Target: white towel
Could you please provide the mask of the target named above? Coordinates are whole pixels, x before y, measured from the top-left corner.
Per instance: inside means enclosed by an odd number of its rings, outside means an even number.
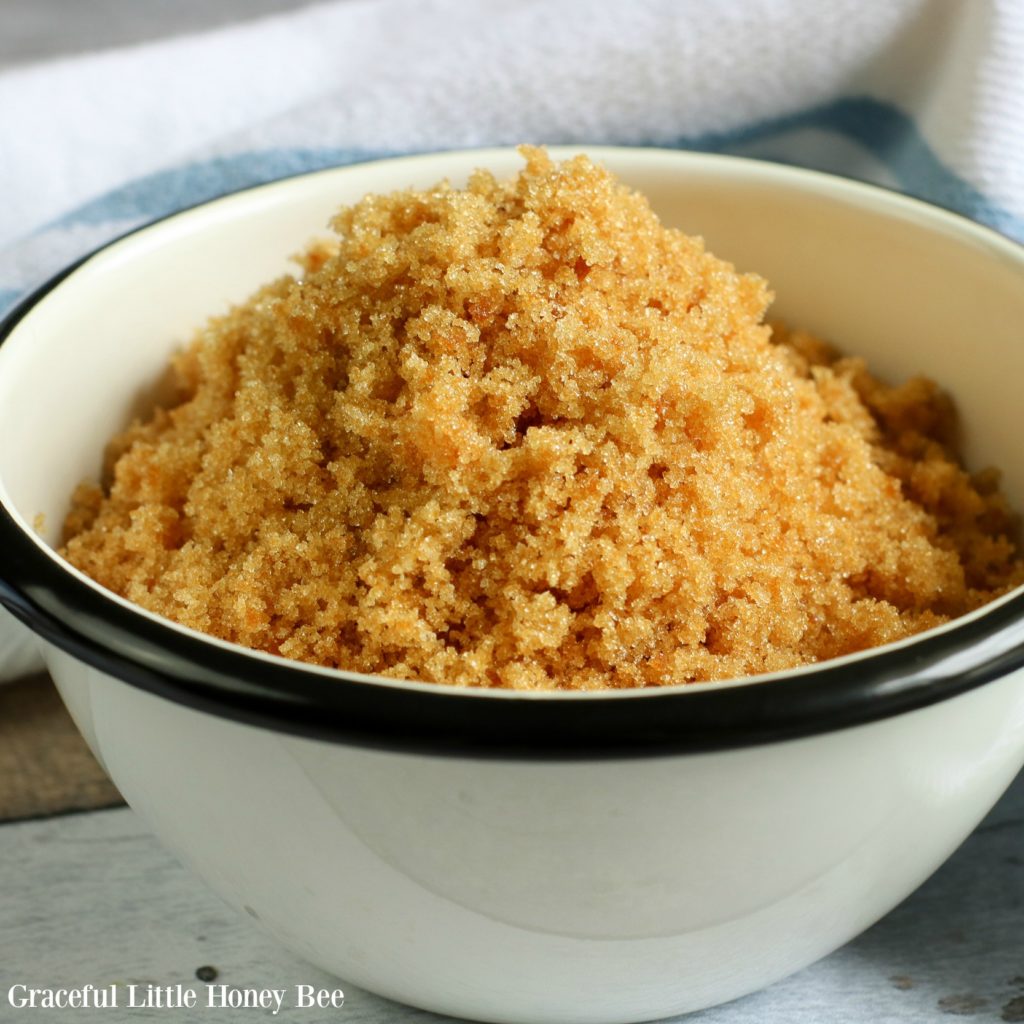
[[[76,257],[136,224],[234,188],[292,173],[379,155],[527,141],[657,145],[738,153],[811,166],[869,180],[948,206],[1024,241],[1024,4],[1017,0],[680,0],[562,0],[350,0],[320,5],[217,31],[16,68],[0,74],[0,310]],[[32,664],[9,620],[0,623],[0,679]]]

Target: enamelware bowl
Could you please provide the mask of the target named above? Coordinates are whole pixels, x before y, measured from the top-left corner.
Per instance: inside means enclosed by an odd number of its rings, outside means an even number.
[[[371,192],[464,178],[479,165],[510,176],[521,163],[514,151],[500,150],[437,155],[367,164],[299,177],[219,199],[132,233],[62,274],[10,315],[0,344],[0,598],[38,634],[46,663],[85,737],[129,802],[164,842],[230,903],[247,911],[293,950],[354,984],[430,1010],[489,1021],[595,1024],[646,1020],[715,1004],[757,989],[825,955],[883,916],[940,865],[983,817],[1024,762],[1024,594],[1014,593],[956,622],[884,648],[770,677],[630,692],[528,694],[399,682],[300,665],[203,636],[131,606],[72,569],[54,550],[73,487],[98,473],[105,443],[145,402],[171,354],[205,318],[279,273],[337,207]],[[893,380],[924,371],[952,389],[963,412],[967,463],[1000,465],[1010,500],[1024,509],[1018,409],[1024,370],[1024,257],[1019,247],[964,219],[886,191],[819,174],[738,159],[673,152],[594,148],[588,152],[649,197],[666,222],[705,236],[713,251],[768,277],[778,295],[776,313],[833,340]]]

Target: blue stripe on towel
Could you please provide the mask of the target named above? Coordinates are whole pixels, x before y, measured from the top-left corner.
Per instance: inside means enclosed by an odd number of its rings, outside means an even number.
[[[389,154],[349,149],[278,149],[247,152],[186,165],[145,176],[107,193],[77,208],[48,225],[46,229],[122,221],[149,220],[189,207],[231,192],[301,173],[375,159]]]
[[[711,133],[677,140],[678,148],[733,153],[791,132],[808,129],[834,133],[860,145],[886,167],[905,192],[973,218],[1020,240],[1024,240],[1024,221],[986,196],[944,164],[929,145],[912,119],[893,105],[869,98],[858,97],[841,99],[789,115],[764,121],[725,133]]]
[[[13,307],[22,294],[22,290],[0,288],[0,314],[5,313],[9,308]]]
[[[911,118],[892,105],[868,97],[844,98],[790,115],[761,121],[733,131],[677,138],[674,148],[735,154],[802,129],[837,135],[856,143],[880,162],[907,193],[964,214],[1024,241],[1024,220],[993,201],[942,163]],[[237,189],[298,173],[399,154],[340,148],[259,150],[197,163],[143,177],[84,205],[48,226],[54,228],[85,224],[152,219]]]

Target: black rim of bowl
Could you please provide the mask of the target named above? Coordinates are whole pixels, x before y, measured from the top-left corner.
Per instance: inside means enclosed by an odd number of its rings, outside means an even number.
[[[255,657],[238,646],[211,642],[128,607],[101,588],[83,582],[40,548],[0,503],[0,603],[37,634],[76,659],[130,685],[188,707],[242,723],[300,736],[365,747],[449,756],[546,760],[642,757],[725,750],[816,735],[884,719],[950,699],[1024,667],[1024,591],[976,615],[935,632],[849,660],[830,662],[760,681],[601,694],[535,695],[367,680],[339,670],[326,673],[284,658]],[[27,313],[84,263],[122,239],[189,211],[183,209],[118,236],[64,269],[14,307],[0,323],[1,345]],[[195,204],[199,207],[279,182],[272,182]],[[861,187],[893,196],[888,190],[858,182]],[[830,178],[817,172],[801,170],[799,174]]]

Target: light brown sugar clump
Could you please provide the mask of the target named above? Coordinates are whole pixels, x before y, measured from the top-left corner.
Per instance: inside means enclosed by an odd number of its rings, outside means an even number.
[[[66,557],[114,592],[181,623],[254,648],[341,669],[472,686],[590,689],[713,680],[792,667],[901,638],[966,612],[1023,580],[1010,513],[992,474],[968,477],[952,453],[953,412],[946,396],[922,378],[891,389],[806,335],[766,327],[767,284],[707,253],[700,241],[661,226],[646,202],[582,156],[557,166],[541,150],[525,149],[526,168],[508,184],[479,171],[463,191],[447,186],[366,198],[334,219],[335,241],[309,251],[301,278],[281,278],[203,328],[175,364],[181,400],[114,439],[108,483],[79,488],[67,525]]]

